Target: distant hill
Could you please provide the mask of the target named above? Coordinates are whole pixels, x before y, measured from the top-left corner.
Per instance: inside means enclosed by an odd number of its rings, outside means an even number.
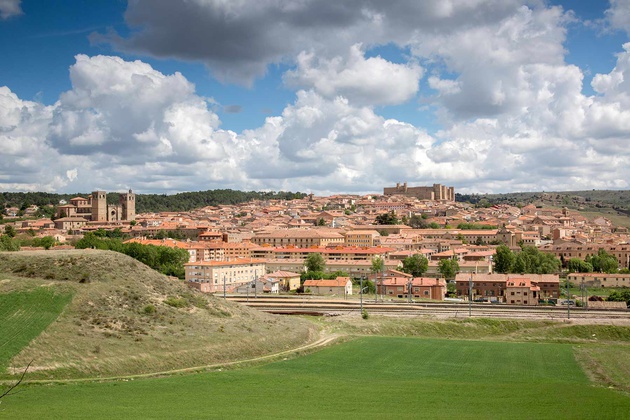
[[[179,280],[173,280],[122,254],[108,251],[85,250],[0,253],[0,295],[18,291],[32,291],[42,287],[51,288],[65,296],[72,294],[72,298],[55,321],[7,364],[18,372],[33,359],[28,378],[62,378],[129,375],[198,366],[256,356],[297,346],[311,339],[315,333],[313,325],[299,319],[270,315],[192,290]],[[13,318],[1,319],[4,313],[0,309],[0,321],[10,323]],[[8,329],[19,332],[20,324]],[[30,318],[36,319],[40,314],[34,314]],[[0,377],[7,375],[0,371]]]
[[[615,225],[630,226],[630,190],[586,190],[584,191],[544,192],[523,192],[499,194],[456,194],[456,201],[467,202],[479,206],[486,206],[498,204],[506,204],[520,207],[530,204],[543,207],[555,207],[559,208],[566,207],[572,210],[576,210],[591,218],[595,217],[599,214],[611,219]]]
[[[251,191],[247,192],[228,189],[219,189],[195,192],[184,192],[171,195],[161,194],[136,194],[136,209],[137,213],[150,212],[173,211],[187,211],[207,206],[214,206],[222,204],[237,204],[257,200],[283,199],[288,200],[296,198],[303,198],[306,194],[298,192],[259,192]],[[43,206],[50,205],[56,205],[62,200],[67,200],[79,196],[86,198],[90,193],[57,194],[38,192],[2,192],[0,196],[0,207],[12,207],[25,208],[31,205]],[[108,193],[107,198],[108,203],[118,203],[119,193]]]

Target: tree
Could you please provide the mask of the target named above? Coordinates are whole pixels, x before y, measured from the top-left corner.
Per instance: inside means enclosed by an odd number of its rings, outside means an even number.
[[[310,253],[305,260],[305,264],[308,272],[314,271],[319,272],[323,272],[325,267],[325,262],[323,256],[319,253]]]
[[[621,291],[615,291],[611,292],[606,300],[609,301],[622,301],[626,302],[627,305],[630,306],[630,290],[625,290]]]
[[[20,249],[20,245],[18,240],[14,238],[12,238],[7,235],[4,235],[0,236],[0,251],[19,251]]]
[[[399,224],[399,221],[394,211],[393,210],[389,212],[379,215],[376,218],[376,223],[380,225],[394,225]]]
[[[536,247],[530,246],[524,246],[521,251],[516,255],[516,259],[513,267],[512,272],[524,274],[526,273],[537,274],[551,274],[559,272],[561,267],[561,261],[552,254],[541,252]]]
[[[47,236],[40,238],[36,238],[35,242],[34,240],[34,245],[37,246],[43,247],[45,250],[49,250],[55,243],[55,239],[51,236]]]
[[[326,222],[324,218],[319,218],[317,222],[317,226],[325,226],[326,224]]]
[[[605,250],[600,248],[597,254],[586,258],[586,262],[591,264],[594,272],[615,273],[618,271],[618,263],[616,258],[612,255],[608,254]]]
[[[588,273],[593,272],[593,268],[592,264],[584,261],[578,258],[570,258],[567,264],[567,268],[570,273]]]
[[[377,273],[382,272],[384,268],[384,260],[380,257],[374,257],[371,262],[371,272],[376,274]]]
[[[14,226],[10,224],[5,225],[4,234],[11,238],[13,238],[16,236],[16,232]]]
[[[511,273],[515,263],[516,258],[513,252],[505,245],[501,245],[496,248],[496,252],[494,258],[494,270],[498,273]]]
[[[429,227],[429,225],[426,219],[425,215],[421,215],[423,216],[413,214],[409,220],[408,225],[413,228],[418,229],[425,229]]]
[[[403,272],[413,275],[415,277],[419,277],[423,275],[428,269],[428,262],[427,258],[419,254],[414,255],[406,258],[402,261],[403,266],[402,269]]]
[[[438,264],[438,271],[444,278],[449,279],[453,279],[459,270],[459,265],[456,259],[441,259]]]

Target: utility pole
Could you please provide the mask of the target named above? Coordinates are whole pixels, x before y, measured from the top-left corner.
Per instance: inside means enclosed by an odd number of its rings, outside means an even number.
[[[223,284],[223,295],[225,301],[226,299],[226,276],[224,273]]]
[[[469,280],[469,317],[473,316],[472,315],[472,293],[473,283],[472,278],[473,280],[473,275],[471,272]]]
[[[257,271],[256,269],[255,272],[254,286],[255,292],[255,299],[257,299],[257,278],[258,280]]]
[[[570,319],[570,299],[569,282],[567,277],[566,281],[566,285],[567,303],[567,309],[568,319]]]
[[[407,285],[408,289],[408,302],[411,303],[412,303],[412,292],[413,278],[410,278]]]
[[[363,298],[362,300],[363,292],[363,276],[361,276],[360,279],[360,315],[363,316]]]

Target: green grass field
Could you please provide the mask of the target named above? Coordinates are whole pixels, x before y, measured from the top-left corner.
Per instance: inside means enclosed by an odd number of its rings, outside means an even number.
[[[576,361],[573,344],[528,343],[380,337],[362,337],[301,357],[249,368],[144,380],[22,387],[23,392],[4,399],[0,408],[2,417],[23,419],[38,418],[276,418],[298,419],[345,418],[583,418],[628,418],[630,411],[630,397],[612,389],[593,386]]]
[[[0,294],[0,372],[4,372],[15,355],[32,340],[38,336],[47,326],[57,318],[65,306],[71,299],[72,295],[55,293],[54,289],[43,287],[28,291],[21,291],[4,294]]]

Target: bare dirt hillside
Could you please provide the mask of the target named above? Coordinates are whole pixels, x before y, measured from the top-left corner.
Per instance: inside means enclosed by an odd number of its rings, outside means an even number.
[[[122,254],[108,251],[85,250],[0,253],[0,293],[42,287],[49,287],[73,294],[73,298],[56,321],[17,355],[10,364],[17,372],[32,360],[29,376],[33,379],[118,376],[171,370],[259,356],[295,347],[315,339],[318,333],[309,321],[270,315],[194,291],[178,280],[173,280]]]

